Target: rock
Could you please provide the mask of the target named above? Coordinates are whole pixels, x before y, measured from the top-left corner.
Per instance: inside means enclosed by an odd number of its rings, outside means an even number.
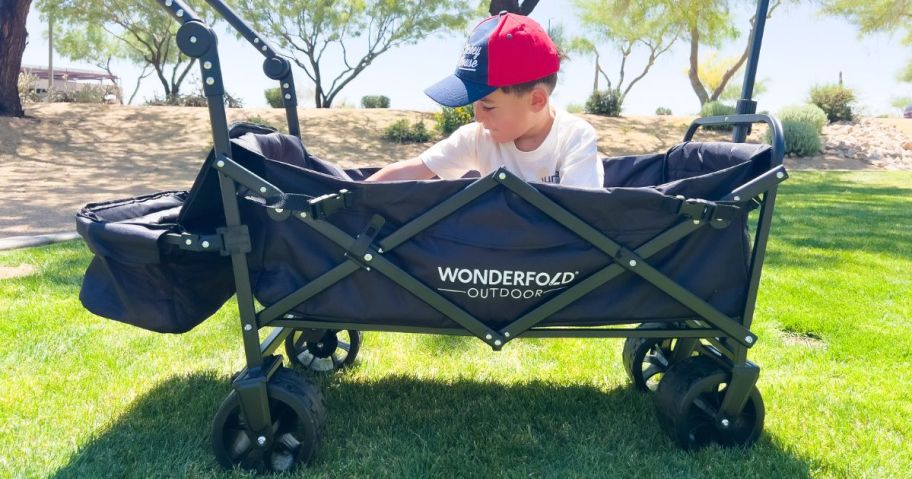
[[[907,151],[912,151],[912,141],[907,141],[902,144],[902,148]]]

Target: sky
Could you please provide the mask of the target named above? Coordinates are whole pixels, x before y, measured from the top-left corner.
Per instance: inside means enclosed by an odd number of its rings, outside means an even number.
[[[856,90],[863,115],[900,114],[889,105],[895,97],[912,97],[912,84],[899,82],[896,75],[912,57],[909,47],[902,45],[900,35],[879,34],[859,37],[857,28],[846,20],[822,15],[811,5],[778,8],[766,25],[757,79],[765,84],[767,91],[756,98],[759,110],[776,111],[783,106],[804,103],[813,84],[836,83],[841,71],[846,85]],[[436,111],[439,107],[422,93],[425,88],[453,71],[467,31],[457,34],[438,35],[384,53],[339,93],[335,105],[359,106],[363,95],[385,95],[390,98],[392,109]],[[626,99],[623,113],[629,115],[652,115],[658,106],[669,108],[676,114],[695,114],[699,109],[699,103],[686,75],[689,46],[680,41],[660,58],[645,78],[635,85]],[[278,85],[261,74],[262,57],[248,44],[227,31],[228,26],[224,22],[216,27],[227,91],[241,98],[248,107],[266,106],[263,90]],[[552,100],[559,108],[583,104],[591,92],[594,67],[593,58],[578,56],[563,64]],[[562,25],[568,36],[586,35],[577,24],[574,11],[566,0],[541,0],[531,16],[544,25]],[[48,60],[47,27],[34,7],[27,18],[30,37],[22,64],[46,66]],[[744,48],[754,7],[748,2],[732,2],[741,38],[726,45],[719,54],[723,57],[736,56]],[[121,77],[126,97],[133,89],[141,68],[125,62],[114,62],[113,71]],[[620,57],[610,45],[601,45],[602,68],[616,79]],[[302,106],[312,105],[312,85],[301,69],[295,68],[295,78]],[[134,103],[164,95],[161,84],[151,76],[144,81]],[[627,78],[637,75],[646,59],[644,51],[635,51],[627,70]],[[90,64],[54,56],[54,67],[93,68]],[[338,74],[341,58],[328,54],[324,74]]]

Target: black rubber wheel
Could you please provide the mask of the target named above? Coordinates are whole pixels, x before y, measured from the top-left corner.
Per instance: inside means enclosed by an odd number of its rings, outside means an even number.
[[[680,447],[686,450],[698,449],[713,442],[725,446],[751,446],[759,437],[763,428],[765,411],[762,398],[757,388],[753,387],[743,410],[737,417],[730,418],[728,428],[717,424],[715,416],[722,403],[731,374],[710,358],[705,356],[694,356],[673,364],[665,373],[654,395],[657,416],[661,427]]]
[[[245,427],[246,420],[242,412],[236,391],[232,391],[222,403],[213,420],[212,441],[214,454],[219,464],[228,469],[236,467],[261,472],[285,472],[312,461],[326,422],[326,414],[320,390],[292,370],[281,369],[273,375],[267,386],[267,393],[273,433],[273,440],[260,447],[257,438],[250,437]]]
[[[360,330],[295,330],[285,340],[286,353],[292,363],[313,371],[333,371],[350,366],[355,360],[359,351],[363,336]]]
[[[626,372],[636,390],[643,392],[655,391],[662,376],[670,365],[671,361],[674,339],[660,338],[626,338],[622,354],[622,361]],[[643,323],[637,328],[659,328],[667,325],[661,323]]]

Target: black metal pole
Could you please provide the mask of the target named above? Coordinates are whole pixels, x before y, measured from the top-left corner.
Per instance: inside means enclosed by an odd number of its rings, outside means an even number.
[[[756,102],[752,99],[765,25],[769,8],[769,0],[758,0],[754,24],[751,34],[750,43],[750,52],[745,71],[741,97],[736,104],[736,114],[752,114],[756,112]],[[744,143],[751,127],[743,125],[734,127],[733,143]]]
[[[290,134],[300,138],[300,130],[297,112],[297,101],[293,76],[290,63],[287,59],[279,56],[274,49],[226,4],[219,0],[206,0],[209,5],[220,15],[240,34],[265,57],[263,68],[264,73],[270,78],[279,82],[279,87],[281,92]]]

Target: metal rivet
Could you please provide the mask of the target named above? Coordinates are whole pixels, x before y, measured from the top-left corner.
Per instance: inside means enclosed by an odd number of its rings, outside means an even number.
[[[503,343],[499,340],[495,340],[494,343],[497,346],[499,346]]]
[[[176,13],[177,17],[182,17],[184,15],[184,11],[182,10],[178,10]]]
[[[731,422],[727,419],[722,419],[721,421],[721,425],[725,428],[729,427],[730,423]]]
[[[165,3],[165,5],[170,7],[173,3],[173,1],[171,0],[166,0]]]
[[[261,48],[261,50],[265,52],[266,50],[267,52],[267,46],[265,45],[264,44]]]
[[[784,173],[780,171],[779,173],[778,171],[776,176],[780,179],[784,177],[785,175]]]
[[[262,187],[258,190],[262,193],[266,193],[267,192],[267,188],[266,187]]]
[[[254,38],[253,42],[256,44],[260,42],[259,38]]]
[[[206,80],[205,79],[207,85],[213,85],[215,81],[213,77],[207,77]]]
[[[197,43],[197,37],[195,36],[191,36],[189,40],[190,42],[194,44]]]
[[[380,254],[384,253],[384,252],[383,248],[379,248],[378,251],[378,253],[382,253]]]
[[[321,342],[319,343],[317,343],[317,347],[319,348],[323,348],[323,343]]]
[[[277,213],[281,213],[285,210],[281,208],[276,208],[275,211]]]
[[[749,336],[745,337],[745,343],[751,344],[755,341],[754,340],[751,336]]]
[[[205,61],[203,64],[203,68],[207,70],[211,69],[212,67],[212,63],[209,61]]]
[[[629,263],[630,266],[633,267],[637,265],[637,261],[635,260],[630,260]]]
[[[695,220],[697,219],[693,220],[693,224],[697,225],[700,224],[700,220]]]
[[[291,95],[289,94],[285,94],[284,97],[286,100],[290,100],[291,99]]]
[[[369,253],[368,253],[363,256],[363,259],[368,262],[372,260],[373,258],[371,254]]]
[[[490,334],[488,334],[485,336],[486,340],[490,340],[494,337]]]
[[[726,121],[729,121],[730,118],[727,116],[723,119]]]
[[[247,323],[244,327],[244,330],[247,331],[251,331],[252,329],[252,325],[248,324]]]
[[[289,83],[285,82],[284,84],[283,82],[283,88],[288,89],[290,87]]]
[[[505,173],[501,173],[498,175],[498,179],[503,180],[507,179],[506,178],[506,174]]]
[[[186,246],[187,244],[188,246],[192,244],[192,240],[191,239],[187,239],[185,242]]]
[[[261,446],[265,445],[266,441],[266,438],[263,436],[259,436],[257,439],[257,443]]]
[[[307,218],[307,213],[305,212],[301,212],[300,215],[301,218]]]
[[[210,245],[211,244],[207,241],[203,241],[202,244],[203,248],[208,248]]]
[[[505,332],[504,335],[505,337],[509,337],[512,335],[508,332]]]
[[[740,201],[741,197],[740,199],[740,196],[734,196],[734,200],[736,201]]]
[[[217,167],[222,167],[226,164],[222,161],[220,160],[216,163]]]

